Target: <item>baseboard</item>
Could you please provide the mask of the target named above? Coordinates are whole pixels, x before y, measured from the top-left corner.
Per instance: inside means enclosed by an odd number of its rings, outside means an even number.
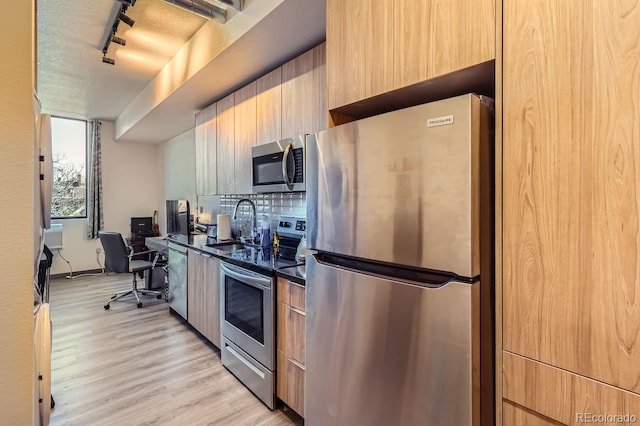
[[[76,276],[80,276],[84,274],[99,274],[105,272],[101,269],[90,269],[92,270],[74,271],[72,276],[68,273],[54,274],[50,275],[50,279],[67,278],[71,278],[69,277],[75,278]]]

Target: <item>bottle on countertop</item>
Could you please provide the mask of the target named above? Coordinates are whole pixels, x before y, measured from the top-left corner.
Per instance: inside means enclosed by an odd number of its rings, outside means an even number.
[[[274,255],[277,256],[278,256],[279,252],[279,237],[277,231],[274,231],[273,239]]]
[[[296,260],[304,263],[307,252],[306,241],[306,232],[305,232],[302,237],[297,248],[296,255]]]

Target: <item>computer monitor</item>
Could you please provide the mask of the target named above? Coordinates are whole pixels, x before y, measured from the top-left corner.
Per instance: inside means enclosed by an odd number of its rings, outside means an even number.
[[[188,200],[166,200],[167,234],[176,234],[189,235],[190,229],[190,208]]]
[[[151,237],[155,235],[154,230],[152,217],[131,217],[131,233],[132,237]]]

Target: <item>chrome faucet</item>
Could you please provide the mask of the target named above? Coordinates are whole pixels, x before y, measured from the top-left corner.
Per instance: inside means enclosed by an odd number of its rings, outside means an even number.
[[[252,241],[254,244],[257,238],[258,238],[257,233],[257,217],[255,204],[248,198],[244,198],[239,200],[235,206],[233,213],[233,219],[237,219],[237,211],[240,204],[244,202],[248,202],[250,204],[252,213],[253,220],[252,225],[252,230],[251,235]]]

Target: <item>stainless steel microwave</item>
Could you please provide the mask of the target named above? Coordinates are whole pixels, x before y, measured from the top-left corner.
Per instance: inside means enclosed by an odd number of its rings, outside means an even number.
[[[252,189],[253,193],[276,192],[305,191],[305,135],[298,136],[270,143],[252,147]]]

